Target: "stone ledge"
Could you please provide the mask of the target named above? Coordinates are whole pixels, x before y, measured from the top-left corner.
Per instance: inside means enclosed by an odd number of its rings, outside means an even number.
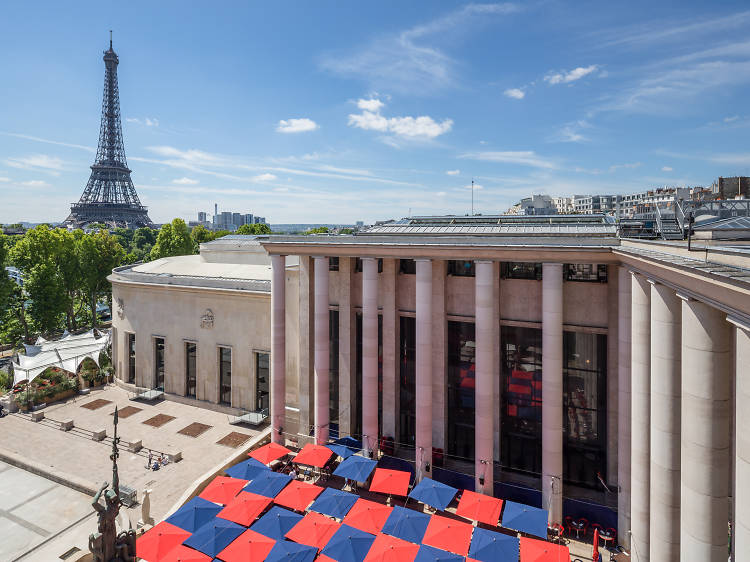
[[[130,452],[137,452],[141,450],[143,448],[141,439],[137,441],[129,442],[127,445],[127,450]]]
[[[98,486],[82,479],[75,475],[68,474],[53,467],[49,467],[35,461],[26,459],[15,453],[2,448],[0,448],[0,460],[18,468],[22,469],[62,485],[93,497],[98,492]]]
[[[35,422],[39,422],[43,420],[44,420],[45,416],[44,412],[40,411],[34,411],[36,412],[31,412],[30,417],[31,415],[31,421]]]
[[[60,421],[60,429],[63,431],[69,431],[74,428],[74,421],[71,419],[68,419]]]
[[[100,430],[92,432],[92,440],[97,441],[103,441],[106,437],[106,432],[105,428]]]
[[[170,462],[174,463],[178,462],[182,460],[182,452],[178,452],[171,454],[167,454],[167,458],[168,458]]]

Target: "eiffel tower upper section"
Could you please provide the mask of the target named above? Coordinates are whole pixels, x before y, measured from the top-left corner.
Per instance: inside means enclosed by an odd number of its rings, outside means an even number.
[[[71,213],[64,222],[65,227],[82,228],[92,223],[103,223],[112,228],[116,227],[135,228],[146,226],[150,227],[154,226],[147,213],[147,209],[141,204],[130,176],[131,171],[127,166],[122,134],[117,71],[119,60],[112,47],[111,31],[110,34],[110,48],[104,52],[105,75],[100,132],[95,162],[91,167],[92,172],[79,202],[71,205]]]

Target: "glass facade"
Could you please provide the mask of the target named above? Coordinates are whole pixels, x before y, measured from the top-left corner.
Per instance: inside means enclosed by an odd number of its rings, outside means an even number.
[[[506,326],[501,326],[502,355],[501,364],[502,378],[501,423],[501,462],[504,468],[534,474],[541,474],[542,434],[542,333],[541,329]]]
[[[542,279],[542,263],[526,262],[501,262],[501,278],[506,279],[517,279],[540,280]]]
[[[329,310],[329,423],[338,426],[339,418],[339,310]]]
[[[400,321],[400,361],[399,394],[399,432],[398,441],[401,446],[414,447],[415,443],[416,416],[415,418],[416,407],[416,318],[401,316]],[[413,260],[400,260],[404,262]]]
[[[472,260],[449,260],[447,263],[447,271],[448,275],[470,277],[475,277],[475,262]]]
[[[474,460],[475,432],[475,323],[448,321],[448,360],[446,405],[447,415],[447,437],[446,442],[447,454],[462,459]]]
[[[339,271],[339,257],[329,257],[329,271]]]
[[[136,343],[135,334],[129,332],[127,335],[128,361],[128,383],[135,384],[136,380]]]
[[[270,362],[268,353],[255,353],[256,379],[256,410],[268,410],[270,406],[269,400],[270,398],[270,390],[269,386],[270,380]]]
[[[231,348],[223,347],[219,347],[219,377],[220,387],[219,402],[222,404],[231,405]]]
[[[186,367],[185,371],[186,381],[186,396],[192,398],[196,398],[196,366],[197,344],[192,342],[185,342],[185,363]]]
[[[164,338],[154,338],[154,355],[155,377],[155,388],[163,391],[164,389],[165,356],[165,342]]]
[[[355,316],[355,346],[356,350],[355,377],[356,397],[362,397],[362,339],[363,335],[362,326],[362,312],[357,312]],[[378,315],[378,434],[382,436],[382,391],[383,369],[383,344],[382,321],[382,315]],[[353,425],[352,433],[358,436],[362,436],[362,410],[361,399],[356,399],[355,418]]]
[[[577,281],[592,282],[607,283],[607,265],[603,264],[565,264],[564,267],[566,281]]]

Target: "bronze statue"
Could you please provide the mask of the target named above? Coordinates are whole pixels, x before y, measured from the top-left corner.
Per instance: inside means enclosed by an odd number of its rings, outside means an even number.
[[[104,483],[92,500],[92,505],[98,516],[98,532],[89,535],[89,548],[93,555],[95,562],[131,562],[135,560],[135,546],[136,540],[135,531],[128,529],[117,533],[116,519],[121,505],[119,494],[119,480],[117,464],[119,453],[117,446],[120,440],[117,434],[118,412],[116,407],[114,414],[114,433],[111,457],[113,464],[113,484],[110,490],[108,481]],[[103,503],[99,502],[103,494]]]

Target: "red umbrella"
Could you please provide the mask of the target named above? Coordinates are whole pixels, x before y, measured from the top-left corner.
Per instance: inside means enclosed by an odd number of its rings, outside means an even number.
[[[419,545],[385,534],[378,534],[375,539],[365,559],[365,562],[412,562],[416,557],[419,550]]]
[[[165,556],[159,559],[159,562],[211,562],[212,558],[211,557],[184,545],[180,545],[173,549]]]
[[[237,479],[231,477],[221,476],[217,476],[201,493],[199,497],[218,504],[228,505],[249,481]]]
[[[275,443],[271,442],[249,453],[248,455],[253,458],[266,465],[290,453],[291,451],[285,447]]]
[[[337,562],[337,561],[325,555],[321,554],[319,554],[317,558],[315,560],[318,562]]]
[[[520,558],[521,562],[570,562],[570,554],[567,546],[521,536],[520,541]]]
[[[593,562],[598,562],[600,557],[599,552],[599,530],[597,527],[594,531],[593,540],[593,551],[592,558]]]
[[[224,562],[263,562],[277,541],[261,534],[248,529],[219,553],[217,557]]]
[[[297,464],[302,464],[315,467],[324,467],[334,453],[326,447],[309,443],[308,442],[292,461]]]
[[[143,560],[150,562],[159,562],[170,551],[182,543],[191,533],[167,522],[161,522],[145,533],[137,539],[136,548],[136,555]]]
[[[438,515],[432,515],[424,536],[422,542],[428,545],[464,556],[468,554],[473,531],[473,526],[469,524],[446,517]]]
[[[410,473],[404,471],[376,468],[369,489],[370,491],[401,496],[407,496],[410,478]]]
[[[373,534],[379,534],[382,528],[391,513],[393,508],[379,503],[359,498],[348,512],[343,520],[343,523],[363,531]]]
[[[503,504],[502,500],[483,494],[465,490],[457,507],[456,514],[469,519],[496,526],[498,523]]]
[[[221,511],[216,516],[239,524],[247,527],[259,516],[272,501],[270,498],[252,493],[242,491]]]
[[[328,517],[315,512],[309,512],[284,536],[288,539],[298,543],[314,547],[319,550],[326,546],[329,540],[336,532],[340,526],[340,524]]]
[[[322,487],[296,480],[292,480],[273,500],[276,504],[298,511],[305,511],[316,497],[323,491]]]

